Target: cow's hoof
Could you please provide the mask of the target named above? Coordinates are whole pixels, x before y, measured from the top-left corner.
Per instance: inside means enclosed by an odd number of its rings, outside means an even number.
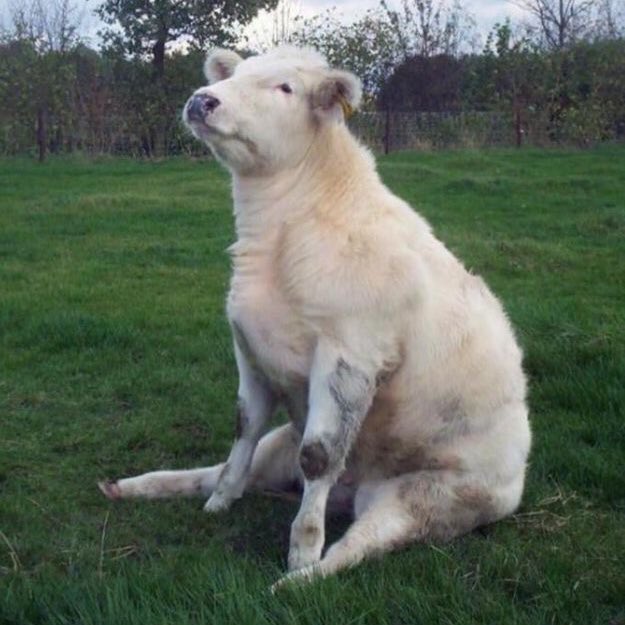
[[[205,513],[214,514],[226,511],[230,507],[231,501],[223,496],[215,493],[208,499],[203,509]]]
[[[292,571],[282,577],[273,584],[270,588],[270,592],[274,594],[278,591],[286,587],[298,586],[309,583],[319,577],[323,577],[323,573],[318,564],[313,564],[295,571]]]
[[[321,541],[319,545],[306,548],[302,546],[292,545],[289,551],[288,560],[288,571],[293,572],[306,568],[319,562],[320,560],[323,543]]]
[[[108,481],[99,481],[98,486],[101,491],[108,499],[113,501],[121,499],[122,497],[121,491],[119,485],[114,481],[106,480]]]

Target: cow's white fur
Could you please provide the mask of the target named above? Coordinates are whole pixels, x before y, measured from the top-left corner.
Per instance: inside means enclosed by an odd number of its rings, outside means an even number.
[[[152,473],[101,485],[108,497],[210,494],[205,510],[223,510],[247,488],[274,490],[303,485],[302,505],[292,527],[287,580],[327,574],[412,540],[446,540],[512,513],[520,502],[530,441],[521,353],[501,305],[480,278],[468,272],[432,233],[427,223],[380,182],[372,157],[350,134],[342,119],[341,99],[356,104],[360,96],[359,82],[350,74],[329,69],[318,53],[283,47],[271,53],[241,61],[232,53],[218,50],[207,60],[206,71],[213,84],[195,92],[219,98],[220,104],[201,121],[189,121],[194,133],[206,142],[232,172],[237,241],[231,248],[234,268],[227,306],[239,372],[239,434],[227,462],[207,469]],[[355,521],[344,536],[321,557],[324,540],[324,518],[327,502],[353,507]],[[293,422],[260,437],[278,403],[286,404]],[[293,93],[285,93],[281,84],[288,83]]]

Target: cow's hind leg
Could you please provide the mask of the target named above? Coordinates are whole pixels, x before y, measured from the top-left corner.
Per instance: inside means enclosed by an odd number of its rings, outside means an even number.
[[[179,496],[188,496],[209,495],[213,490],[219,476],[224,466],[224,462],[211,467],[186,470],[169,470],[155,471],[132,477],[120,479],[115,481],[104,481],[98,482],[98,486],[107,498],[114,500],[126,498],[143,498],[152,499]]]
[[[356,495],[355,506],[356,519],[342,538],[330,547],[319,562],[291,572],[274,585],[274,589],[292,580],[306,580],[318,575],[327,576],[347,567],[353,566],[369,556],[386,552],[414,541],[431,542],[447,541],[479,526],[505,516],[515,508],[522,488],[512,487],[512,497],[498,497],[494,490],[489,490],[468,476],[448,471],[420,471],[383,481],[363,484]]]
[[[138,497],[151,499],[178,496],[210,496],[215,488],[226,463],[221,463],[210,467],[185,470],[149,472],[141,475],[112,482],[100,482],[99,487],[109,499],[117,499]],[[254,453],[247,483],[247,489],[270,490],[288,490],[301,478],[297,458],[300,440],[299,434],[290,423],[271,431],[261,439]]]

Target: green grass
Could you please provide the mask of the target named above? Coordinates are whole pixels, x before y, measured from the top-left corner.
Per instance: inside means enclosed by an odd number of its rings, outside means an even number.
[[[54,160],[42,166],[22,160],[0,162],[0,624],[178,625],[207,623],[538,624],[625,624],[625,148],[611,147],[591,151],[502,151],[423,154],[399,153],[379,160],[385,182],[429,218],[439,236],[474,270],[482,274],[504,301],[526,353],[534,444],[525,497],[519,515],[441,547],[416,545],[303,589],[288,589],[274,598],[266,590],[284,568],[293,504],[248,495],[228,515],[208,518],[197,500],[108,504],[94,486],[98,478],[133,474],[156,468],[200,466],[224,458],[232,440],[236,373],[223,305],[230,265],[225,249],[233,239],[228,176],[211,162],[176,160],[161,162]],[[329,526],[332,539],[346,528],[340,520]]]

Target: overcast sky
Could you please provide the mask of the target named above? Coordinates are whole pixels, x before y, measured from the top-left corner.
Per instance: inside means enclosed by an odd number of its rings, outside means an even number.
[[[516,16],[522,12],[508,0],[466,0],[461,4],[475,16],[480,26],[485,23],[487,31],[496,21],[504,19],[508,16]],[[348,15],[355,15],[369,8],[373,8],[379,4],[379,0],[301,0],[302,13],[313,14],[335,6],[342,12]],[[388,5],[397,7],[401,4],[396,0],[389,0]]]
[[[461,3],[476,19],[479,33],[486,34],[495,22],[504,20],[508,16],[516,20],[522,15],[522,11],[509,0],[465,0]],[[361,14],[368,8],[373,8],[379,5],[379,0],[299,0],[302,14],[307,17],[335,7],[338,13],[342,14],[344,20],[349,21]],[[97,18],[93,14],[93,9],[99,4],[101,0],[75,0],[74,4],[82,17],[82,34],[90,39],[92,44],[97,44],[97,31],[100,26]],[[0,23],[8,24],[9,7],[21,4],[20,0],[0,0]],[[387,0],[391,7],[398,7],[401,0]],[[291,0],[297,4],[298,0]],[[46,4],[47,0],[42,0]]]
[[[503,22],[508,16],[516,23],[525,17],[524,12],[509,0],[463,0],[462,5],[475,19],[478,33],[483,39],[496,22]],[[299,13],[305,17],[311,16],[335,8],[337,16],[340,16],[343,21],[348,22],[363,14],[367,9],[379,6],[381,0],[288,0],[299,9]],[[257,35],[263,31],[263,22],[265,25],[264,30],[272,30],[266,24],[271,21],[261,12],[260,17],[249,25],[246,31],[252,45],[265,38]],[[386,0],[390,8],[400,8],[402,0]],[[451,4],[451,0],[447,1]]]

